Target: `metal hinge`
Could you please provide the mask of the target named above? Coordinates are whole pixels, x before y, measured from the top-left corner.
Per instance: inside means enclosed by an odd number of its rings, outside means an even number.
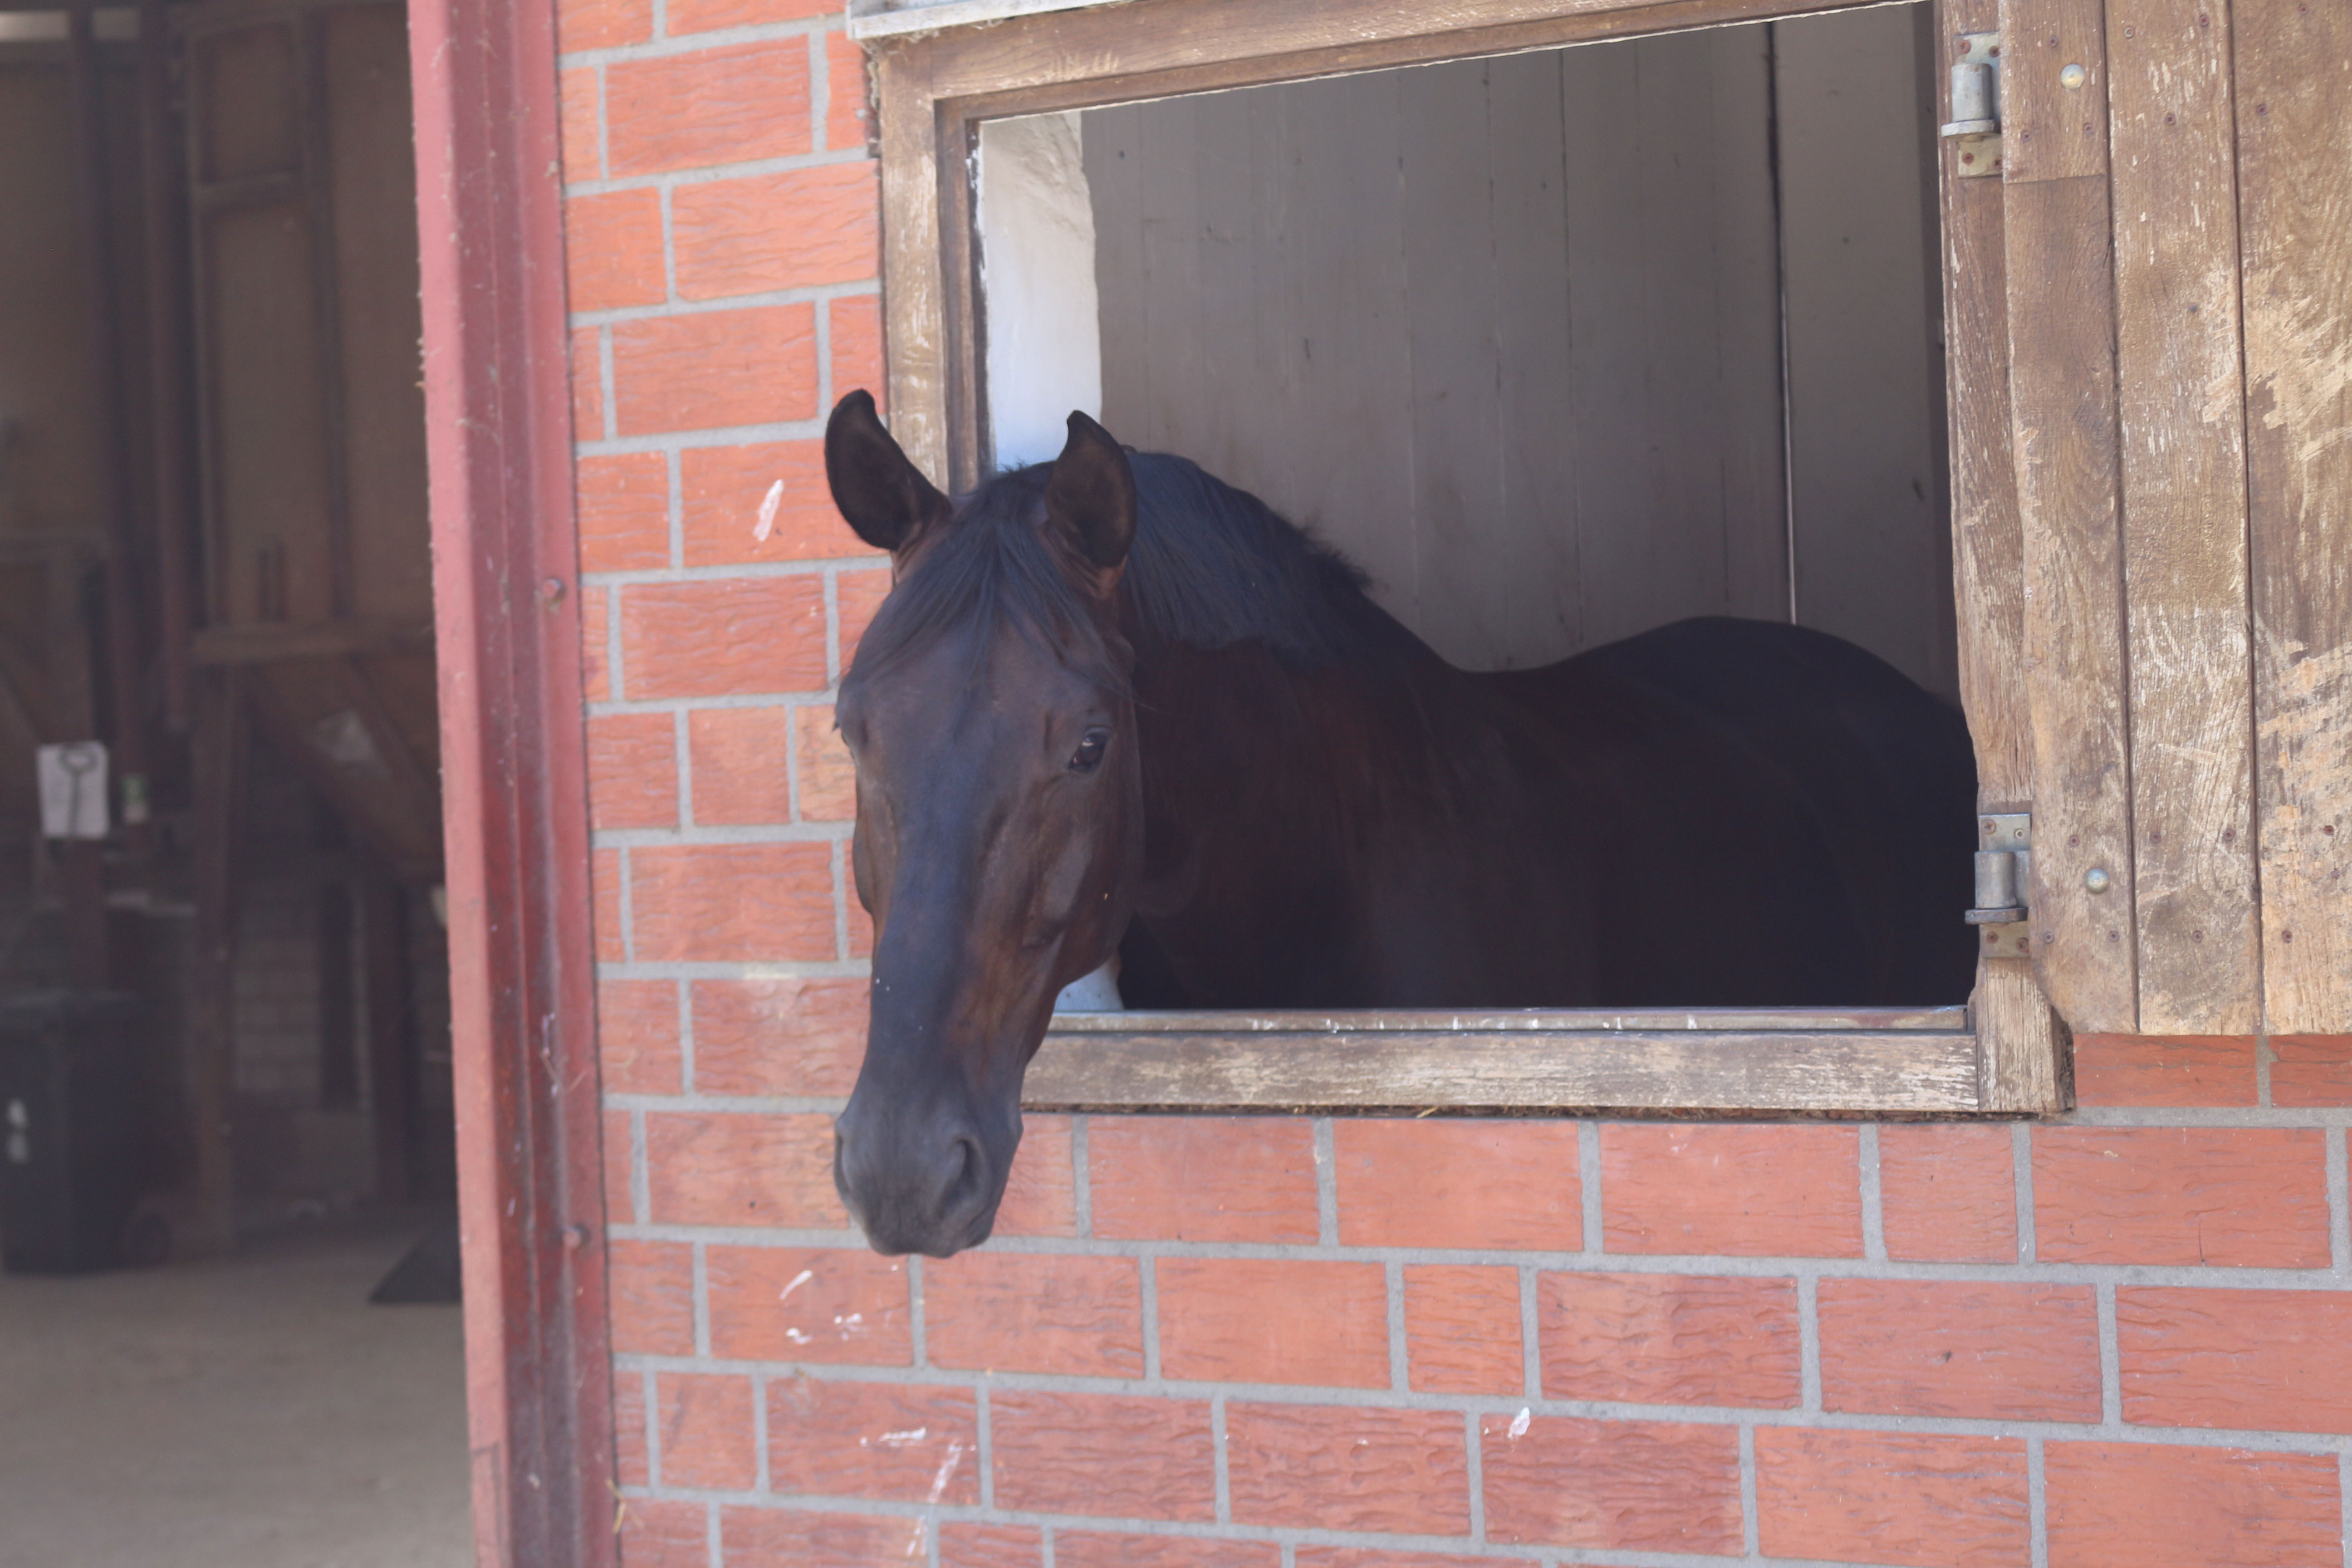
[[[1959,177],[1998,176],[2002,167],[1999,88],[2000,39],[1997,32],[1959,35],[1964,53],[1950,68],[1949,85],[1951,120],[1940,128],[1940,137],[1958,142]]]
[[[2030,958],[2029,931],[2032,823],[2031,814],[1983,814],[1979,816],[1979,847],[1974,858],[1976,906],[1967,911],[1964,919],[1982,931],[1980,952],[1987,957]]]

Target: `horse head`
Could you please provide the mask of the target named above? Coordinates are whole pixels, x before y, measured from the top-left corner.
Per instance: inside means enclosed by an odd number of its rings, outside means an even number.
[[[1005,475],[953,501],[925,479],[882,426],[868,394],[843,397],[828,424],[824,458],[834,501],[857,537],[891,555],[894,583],[841,685],[836,722],[856,766],[855,887],[876,925],[868,1043],[852,1097],[835,1124],[835,1185],[877,1251],[950,1256],[989,1237],[1021,1132],[1020,1087],[1061,988],[1105,963],[1124,931],[1141,852],[1140,773],[1117,589],[1137,524],[1137,491],[1126,453],[1095,421],[1073,412],[1066,446],[1054,463]]]

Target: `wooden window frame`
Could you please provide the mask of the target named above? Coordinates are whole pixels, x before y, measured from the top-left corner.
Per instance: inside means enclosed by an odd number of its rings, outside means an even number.
[[[2070,1104],[2069,1038],[2025,958],[1983,957],[1969,1005],[1920,1011],[1781,1009],[1304,1014],[1134,1014],[1059,1017],[1030,1071],[1024,1103],[1039,1110],[1570,1111],[1952,1115],[2048,1113]],[[919,466],[961,489],[979,480],[985,449],[982,304],[975,226],[978,130],[989,120],[1853,8],[1856,0],[1463,0],[1440,7],[1402,0],[1130,0],[1124,4],[1014,14],[987,4],[984,26],[955,25],[965,6],[900,10],[852,20],[869,50],[880,121],[889,396],[893,431]],[[2021,679],[2022,545],[2011,453],[2000,180],[1960,180],[1948,145],[1940,168],[1961,679],[1979,758],[1981,811],[2030,812],[2032,741]],[[1936,0],[1944,31],[1990,30],[1999,25],[1991,0]]]

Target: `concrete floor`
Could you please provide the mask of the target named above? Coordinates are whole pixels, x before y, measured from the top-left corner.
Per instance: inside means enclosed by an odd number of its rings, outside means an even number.
[[[369,1307],[365,1295],[424,1228],[415,1223],[291,1234],[253,1243],[236,1259],[73,1279],[0,1278],[0,1563],[9,1568],[467,1568],[471,1564],[459,1310],[454,1306]]]

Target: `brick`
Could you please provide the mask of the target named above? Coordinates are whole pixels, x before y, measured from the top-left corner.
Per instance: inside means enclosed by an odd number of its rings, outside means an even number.
[[[591,824],[598,829],[674,826],[678,820],[675,723],[667,713],[625,713],[590,716],[587,725]]]
[[[2026,1444],[2021,1439],[1768,1427],[1755,1433],[1759,1545],[1765,1556],[1828,1559],[1911,1568],[2007,1568],[2031,1561]]]
[[[2255,1040],[2250,1037],[2165,1037],[2118,1035],[2080,1035],[2074,1040],[2074,1070],[2077,1102],[2084,1106],[2177,1107],[2190,1108],[2253,1106],[2256,1102]]]
[[[2316,1129],[2042,1127],[2032,1131],[2032,1154],[2037,1257],[2045,1262],[2324,1268],[2330,1261],[2323,1132]]]
[[[632,1193],[633,1120],[629,1111],[606,1111],[602,1118],[602,1156],[604,1192],[608,1224],[634,1223],[642,1217],[635,1214]]]
[[[1100,1237],[1217,1242],[1314,1242],[1319,1232],[1312,1124],[1304,1120],[1147,1116],[1097,1120],[1089,1125],[1089,1176],[1094,1235]]]
[[[707,300],[760,292],[863,281],[878,273],[880,243],[877,164],[862,163],[827,164],[742,179],[700,182],[678,187],[672,195],[673,242],[678,289],[683,299]]]
[[[866,56],[863,47],[844,33],[829,33],[826,37],[826,63],[829,105],[826,132],[826,145],[832,149],[868,148],[874,121]]]
[[[1796,1284],[1789,1279],[1632,1274],[1548,1273],[1538,1276],[1538,1306],[1543,1389],[1548,1397],[1648,1404],[1790,1408],[1801,1398],[1801,1342]]]
[[[2280,1431],[2352,1433],[2352,1358],[2343,1352],[2352,1342],[2352,1294],[2336,1291],[2118,1287],[2116,1305],[2123,1415],[2127,1424]]]
[[[822,443],[806,440],[691,448],[681,455],[682,518],[686,563],[699,566],[876,555],[856,537],[834,505],[823,466]],[[759,516],[769,492],[777,484],[783,486],[766,539],[758,538]]]
[[[788,304],[678,314],[623,321],[612,326],[615,426],[622,437],[813,419],[818,411],[814,305]]]
[[[1137,1535],[1056,1529],[1055,1535],[1055,1568],[1279,1568],[1281,1549],[1276,1542],[1169,1535]]]
[[[832,386],[836,398],[859,388],[870,391],[879,408],[886,405],[887,380],[884,355],[884,336],[878,295],[834,298],[829,306],[832,357]]]
[[[1024,1116],[1023,1135],[992,1232],[998,1237],[1076,1236],[1076,1191],[1072,1123],[1068,1116],[1031,1114]]]
[[[1006,1526],[950,1521],[940,1525],[940,1568],[1043,1568],[1043,1531],[1035,1527]]]
[[[835,573],[836,602],[838,607],[840,667],[845,672],[850,668],[858,641],[891,587],[891,572],[886,569],[844,570]]]
[[[1534,1568],[1530,1561],[1486,1556],[1472,1557],[1433,1552],[1391,1551],[1367,1548],[1299,1545],[1293,1555],[1297,1568]]]
[[[629,694],[639,700],[814,691],[825,686],[824,583],[814,575],[633,585],[622,595],[622,635]]]
[[[557,14],[559,49],[564,53],[621,47],[646,42],[652,37],[652,0],[559,0]]]
[[[824,844],[791,843],[647,847],[634,851],[632,892],[637,957],[651,962],[822,961],[836,957],[831,850]]]
[[[766,1411],[770,1489],[781,1492],[967,1505],[980,1501],[976,1394],[965,1389],[861,1382],[819,1381],[800,1375],[769,1381]]]
[[[782,824],[791,821],[790,781],[791,711],[781,706],[755,708],[701,709],[690,711],[688,721],[693,818],[697,826]]]
[[[2012,1137],[2007,1127],[1958,1125],[1884,1126],[1877,1129],[1884,1237],[1888,1257],[1895,1260],[2012,1263],[2018,1259],[2017,1209]]]
[[[706,1568],[709,1561],[708,1541],[709,1521],[707,1506],[699,1502],[630,1498],[618,1508],[616,1523],[624,1568]]]
[[[626,1487],[651,1486],[650,1458],[647,1439],[644,1374],[629,1370],[615,1370],[612,1382],[616,1484]]]
[[[1576,1251],[1583,1247],[1578,1124],[1502,1120],[1343,1120],[1334,1124],[1339,1236],[1342,1245]]]
[[[684,1243],[614,1239],[608,1243],[607,1271],[613,1351],[621,1353],[684,1356],[695,1353],[694,1292],[692,1247]]]
[[[2273,1056],[2271,1075],[2272,1103],[2287,1108],[2332,1108],[2352,1106],[2352,1036],[2275,1036],[2270,1042]]]
[[[576,459],[577,514],[581,563],[584,572],[611,572],[662,568],[670,565],[667,459],[660,453],[632,453],[604,456],[583,456]]]
[[[1518,1269],[1507,1267],[1464,1265],[1407,1266],[1402,1271],[1409,1383],[1416,1392],[1479,1394],[1515,1394],[1525,1390]]]
[[[1228,1403],[1225,1426],[1232,1517],[1235,1523],[1434,1536],[1467,1534],[1470,1524],[1469,1488],[1464,1419],[1452,1411],[1382,1410],[1347,1405],[1289,1405]]]
[[[1600,1127],[1605,1250],[1615,1253],[1860,1258],[1863,1252],[1857,1132],[1853,1127],[1618,1123]]]
[[[803,39],[792,38],[614,63],[605,68],[604,109],[611,174],[617,176],[704,167],[802,153],[810,151],[808,48]]]
[[[590,586],[582,589],[581,623],[583,698],[591,703],[611,700],[607,658],[609,636],[609,592],[603,587]]]
[[[856,773],[854,761],[837,731],[833,704],[802,706],[794,710],[798,746],[799,818],[803,821],[854,821],[856,814]]]
[[[1280,1259],[1160,1258],[1155,1261],[1162,1374],[1170,1379],[1360,1387],[1389,1387],[1385,1273],[1379,1264]]]
[[[2216,1564],[2267,1565],[2271,1568],[2342,1568],[2343,1546],[2337,1463],[2333,1456],[2165,1445],[2052,1442],[2044,1453],[2049,1568],[2215,1568]]]
[[[730,1112],[649,1112],[646,1126],[652,1221],[658,1224],[845,1228],[851,1224],[833,1188],[831,1118],[823,1114],[759,1115]]]
[[[779,977],[752,980],[698,980],[693,983],[691,1000],[695,1046],[695,1085],[702,1093],[736,1096],[845,1096],[853,1086],[865,1045],[868,1005],[868,982],[857,979],[814,979]]]
[[[1823,1409],[1841,1412],[2001,1420],[2097,1422],[2102,1409],[2095,1298],[2092,1287],[1940,1281],[1824,1279],[1817,1287]]]
[[[1204,1401],[1000,1389],[991,1394],[993,1498],[998,1508],[1097,1517],[1139,1518],[1181,1522],[1211,1522],[1216,1518],[1214,1438],[1209,1405]]]
[[[573,182],[600,178],[604,174],[600,117],[601,97],[598,72],[593,67],[562,70],[559,79],[560,158],[565,181]]]
[[[592,923],[595,935],[597,958],[604,963],[618,963],[626,960],[626,933],[621,913],[620,889],[624,873],[619,851],[612,849],[592,850],[591,887],[592,898]]]
[[[724,1490],[749,1490],[757,1481],[752,1384],[748,1376],[663,1373],[655,1377],[659,1484],[668,1487]]]
[[[729,27],[782,22],[831,14],[839,8],[839,0],[671,0],[667,12],[667,29],[673,37]]]
[[[1742,1544],[1738,1432],[1736,1426],[1528,1416],[1486,1415],[1479,1421],[1487,1540],[1498,1543],[1733,1555]]]
[[[1140,1282],[1135,1259],[1031,1255],[977,1249],[946,1261],[925,1265],[926,1344],[931,1363],[943,1367],[989,1371],[1054,1373],[1066,1375],[1138,1377],[1143,1371]]]
[[[927,1518],[883,1517],[800,1510],[727,1506],[720,1510],[721,1550],[729,1568],[897,1568],[925,1561],[929,1525]]]
[[[904,1366],[912,1363],[909,1292],[904,1260],[846,1248],[769,1248],[710,1245],[705,1250],[711,1352],[721,1359],[805,1363]]]
[[[564,204],[565,253],[569,309],[577,312],[658,304],[667,299],[659,193],[647,187],[572,197]]]
[[[847,930],[847,957],[856,960],[871,959],[874,944],[874,928],[871,917],[855,895],[849,865],[849,847],[844,845],[844,886],[851,889],[852,896],[846,900],[845,916]]]
[[[682,1082],[677,985],[671,981],[604,981],[597,987],[599,1056],[602,1089],[608,1093],[677,1094]]]

